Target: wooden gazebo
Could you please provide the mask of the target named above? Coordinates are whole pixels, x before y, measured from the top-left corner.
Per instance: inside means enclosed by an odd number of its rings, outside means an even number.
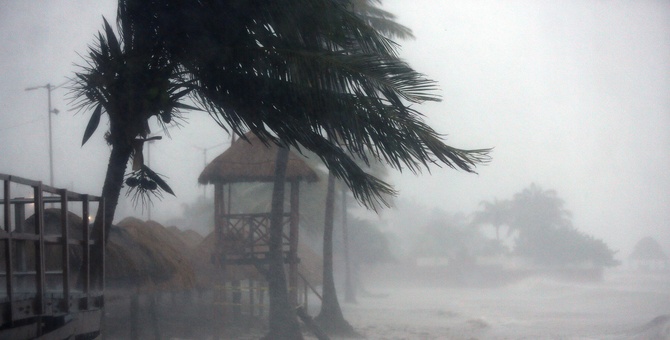
[[[198,178],[199,184],[215,184],[214,203],[214,230],[218,252],[218,260],[223,265],[263,265],[268,261],[269,243],[270,213],[231,213],[230,202],[234,198],[230,196],[230,189],[226,200],[224,187],[243,182],[274,182],[274,177],[277,146],[271,143],[265,145],[253,134],[247,132],[246,139],[238,139],[228,149],[207,165]],[[299,181],[315,182],[318,176],[299,156],[290,152],[286,173],[286,181],[290,183],[290,208],[284,214],[284,234],[283,243],[284,261],[288,266],[290,293],[292,303],[297,304],[298,265],[299,259],[297,254],[299,231]]]

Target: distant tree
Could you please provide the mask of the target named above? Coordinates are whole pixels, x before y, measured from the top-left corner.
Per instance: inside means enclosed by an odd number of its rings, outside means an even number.
[[[349,216],[348,218],[349,222],[351,242],[350,247],[352,262],[357,266],[361,264],[367,264],[372,265],[391,262],[395,260],[391,250],[391,244],[388,235],[382,232],[377,225],[370,220]]]
[[[511,202],[510,229],[519,231],[514,250],[516,254],[533,260],[538,264],[552,266],[590,264],[600,267],[617,265],[618,263],[614,258],[614,252],[601,240],[596,239],[579,231],[572,226],[571,215],[564,207],[564,202],[554,190],[545,190],[533,183],[531,186],[516,194]]]
[[[473,224],[478,225],[487,224],[491,225],[495,228],[496,236],[496,240],[500,241],[499,228],[505,225],[509,226],[511,214],[511,202],[507,200],[498,200],[496,197],[493,202],[487,201],[479,202],[482,209],[475,212],[473,218]]]
[[[545,190],[533,182],[529,187],[514,195],[511,204],[510,229],[520,231],[521,242],[526,242],[525,238],[532,237],[548,228],[556,228],[570,225],[571,213],[564,208],[564,201],[557,194],[556,190]]]
[[[638,241],[629,257],[630,260],[636,261],[643,267],[659,265],[667,268],[669,263],[668,255],[663,250],[662,246],[653,237],[647,236]]]

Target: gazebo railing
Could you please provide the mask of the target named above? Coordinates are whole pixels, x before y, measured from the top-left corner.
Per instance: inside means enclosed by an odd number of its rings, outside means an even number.
[[[266,261],[269,250],[270,213],[253,213],[251,214],[225,214],[221,216],[222,221],[220,221],[223,227],[221,231],[220,241],[223,245],[221,249],[225,262],[237,264],[252,264]],[[287,264],[291,262],[290,250],[291,245],[290,235],[284,232],[282,239],[282,248],[285,255],[284,259]],[[284,213],[282,221],[284,230],[290,230],[291,213]]]

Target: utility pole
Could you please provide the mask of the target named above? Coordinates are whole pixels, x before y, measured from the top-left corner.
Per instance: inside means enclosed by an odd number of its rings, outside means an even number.
[[[53,148],[52,125],[52,121],[51,114],[58,114],[60,110],[56,109],[52,109],[51,94],[52,91],[64,85],[65,83],[57,86],[53,86],[49,83],[43,86],[39,86],[29,87],[24,90],[26,91],[30,91],[44,88],[47,90],[48,98],[48,117],[49,139],[49,146],[50,182],[50,186],[54,187],[53,155]]]
[[[196,146],[192,146],[195,148],[199,150],[203,151],[203,161],[204,159],[203,166],[203,170],[207,165],[207,151],[211,149],[219,147],[227,143],[225,142],[216,145],[204,148]],[[203,197],[206,198],[206,189],[207,187],[203,185]]]

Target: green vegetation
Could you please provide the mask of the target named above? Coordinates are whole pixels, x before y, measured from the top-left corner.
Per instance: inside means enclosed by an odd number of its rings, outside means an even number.
[[[392,167],[415,172],[435,162],[471,173],[476,165],[487,160],[488,150],[461,150],[444,144],[440,135],[423,122],[419,113],[409,105],[440,99],[434,94],[437,86],[397,57],[394,43],[369,24],[380,16],[356,12],[345,2],[334,0],[229,1],[119,0],[117,21],[119,37],[105,20],[104,33],[99,34],[75,80],[73,90],[78,107],[93,112],[82,142],[93,136],[103,114],[109,117],[109,130],[106,136],[111,152],[102,192],[106,225],[102,225],[102,209],[96,217],[94,233],[109,233],[129,160],[133,154],[133,188],[142,193],[171,190],[153,170],[147,168],[139,155],[150,134],[148,119],[155,118],[162,124],[173,124],[181,111],[204,110],[224,129],[241,136],[249,130],[263,140],[283,147],[278,153],[272,206],[270,278],[271,310],[269,339],[301,339],[294,312],[289,307],[280,253],[276,253],[282,227],[278,217],[283,207],[283,172],[289,147],[314,151],[334,175],[346,183],[359,201],[370,207],[385,203],[384,196],[395,192],[390,185],[365,172],[352,158],[380,160]]]
[[[571,214],[564,207],[564,202],[554,190],[546,190],[532,183],[529,187],[514,195],[513,199],[506,201],[496,201],[483,204],[483,209],[475,213],[474,221],[479,225],[484,224],[493,225],[497,229],[505,224],[508,229],[508,235],[516,233],[517,237],[514,245],[513,254],[530,260],[539,265],[548,266],[561,266],[574,265],[604,267],[614,266],[620,263],[614,259],[615,252],[609,248],[602,240],[597,239],[578,230],[572,225]]]

